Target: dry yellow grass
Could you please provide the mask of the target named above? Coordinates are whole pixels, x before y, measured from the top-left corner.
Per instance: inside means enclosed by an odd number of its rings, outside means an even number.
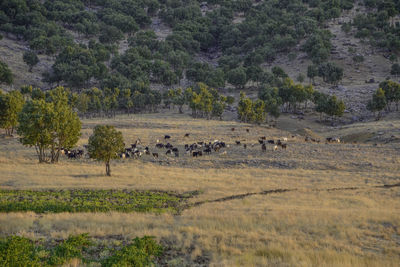
[[[230,144],[227,155],[214,154],[197,159],[181,154],[180,158],[168,157],[163,153],[158,161],[149,157],[114,162],[112,166],[113,177],[104,177],[104,166],[88,159],[76,160],[63,159],[59,165],[38,165],[33,149],[24,148],[14,139],[2,139],[0,150],[0,188],[118,188],[172,190],[182,192],[200,189],[203,193],[190,201],[210,200],[232,195],[281,188],[297,188],[298,191],[264,195],[256,195],[228,201],[204,204],[184,211],[181,215],[164,214],[160,215],[137,213],[57,214],[12,213],[0,215],[0,235],[18,234],[33,238],[64,238],[70,234],[87,232],[100,240],[106,239],[112,242],[137,236],[154,235],[165,244],[180,252],[168,265],[200,264],[218,266],[398,266],[400,259],[400,196],[398,187],[387,189],[372,187],[376,185],[398,183],[400,179],[399,144],[383,144],[376,146],[369,144],[347,144],[333,145],[305,143],[301,137],[292,138],[291,134],[275,129],[240,124],[230,121],[216,121],[194,120],[188,117],[168,114],[124,116],[111,119],[84,120],[83,134],[79,144],[85,144],[93,126],[99,123],[113,124],[123,132],[127,145],[139,138],[153,150],[155,140],[169,133],[172,137],[171,142],[181,148],[186,143],[203,140],[223,140]],[[288,150],[262,153],[259,145],[251,146],[262,135],[275,138],[288,137]],[[316,192],[315,188],[358,187],[358,190]],[[248,144],[247,149],[232,144],[236,139]],[[186,141],[183,136],[187,132],[192,134]]]

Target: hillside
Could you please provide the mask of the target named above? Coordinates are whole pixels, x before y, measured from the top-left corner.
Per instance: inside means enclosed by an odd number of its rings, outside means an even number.
[[[58,1],[45,1],[36,5],[22,1],[18,9],[12,1],[2,3],[5,24],[0,29],[4,38],[0,43],[0,59],[8,64],[15,76],[14,84],[1,86],[6,90],[27,85],[49,88],[57,84],[63,84],[73,89],[89,88],[93,86],[136,90],[137,83],[145,83],[151,88],[159,90],[189,86],[197,82],[203,82],[212,87],[221,88],[246,88],[252,97],[260,82],[268,86],[280,86],[269,78],[268,72],[275,66],[280,66],[294,82],[303,73],[304,84],[308,84],[307,71],[308,66],[331,62],[342,68],[343,76],[338,82],[324,82],[322,78],[315,77],[315,90],[336,95],[345,101],[347,111],[355,115],[366,114],[366,103],[382,81],[388,78],[399,79],[389,73],[400,48],[396,39],[399,4],[396,0],[389,7],[381,1],[357,1],[347,0],[338,5],[327,1],[292,1],[276,3],[269,1],[193,1],[186,2],[130,1],[117,2],[109,1],[71,1],[62,3]],[[40,61],[30,74],[28,68],[22,60],[23,53],[30,49],[38,53]],[[34,23],[18,20],[18,14],[33,14],[26,17]],[[77,46],[85,44],[65,54],[64,48]],[[353,56],[358,56],[361,61],[355,62]],[[84,54],[89,57],[82,62]],[[238,91],[234,89],[234,95],[238,96]]]

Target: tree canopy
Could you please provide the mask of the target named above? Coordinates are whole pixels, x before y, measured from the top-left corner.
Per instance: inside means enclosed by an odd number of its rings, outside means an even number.
[[[119,157],[118,154],[124,151],[124,145],[122,133],[114,128],[114,126],[106,125],[99,125],[94,128],[93,133],[89,138],[88,146],[88,150],[90,157],[99,161],[103,161],[106,166],[106,172],[107,176],[111,176],[110,161]]]

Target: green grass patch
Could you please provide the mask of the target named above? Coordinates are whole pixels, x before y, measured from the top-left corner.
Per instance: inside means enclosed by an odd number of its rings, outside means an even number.
[[[107,212],[111,211],[126,212],[153,212],[158,213],[167,212],[178,213],[186,206],[187,200],[197,194],[197,191],[187,193],[180,195],[167,192],[145,191],[113,190],[92,190],[74,189],[72,190],[45,190],[41,191],[25,190],[0,190],[0,212],[8,212],[31,211],[38,213],[82,212]]]
[[[94,266],[149,266],[154,265],[155,260],[161,256],[164,248],[156,242],[152,237],[146,236],[139,238],[138,237],[127,243],[117,248],[112,248],[96,245],[86,233],[79,235],[71,236],[67,239],[56,243],[48,243],[41,241],[34,242],[26,238],[17,236],[11,236],[5,239],[0,239],[0,266],[29,266],[33,267],[46,266],[62,266],[74,260],[89,266],[95,262]],[[106,251],[109,256],[101,257],[102,251]]]

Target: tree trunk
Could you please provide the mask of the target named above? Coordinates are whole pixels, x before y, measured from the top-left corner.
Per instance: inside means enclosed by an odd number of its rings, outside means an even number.
[[[110,163],[108,162],[110,161],[106,162],[106,174],[107,176],[111,176]]]

